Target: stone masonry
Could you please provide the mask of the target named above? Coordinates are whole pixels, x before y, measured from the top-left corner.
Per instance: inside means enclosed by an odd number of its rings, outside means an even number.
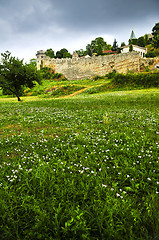
[[[40,69],[41,65],[43,67],[48,67],[52,69],[55,73],[61,73],[69,80],[74,80],[87,79],[97,75],[102,76],[106,74],[115,70],[120,73],[126,73],[129,71],[133,71],[137,72],[140,71],[140,63],[141,59],[143,60],[139,53],[135,52],[131,52],[127,53],[111,55],[97,56],[95,56],[87,58],[76,58],[68,59],[70,58],[60,59],[51,59],[50,57],[46,56],[44,50],[43,52],[42,50],[37,52],[37,69]]]

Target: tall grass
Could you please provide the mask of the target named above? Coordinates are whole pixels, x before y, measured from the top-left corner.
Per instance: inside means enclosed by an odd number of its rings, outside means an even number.
[[[0,218],[0,239],[7,240],[20,239],[99,239],[124,240],[159,239],[159,167],[158,151],[159,147],[158,138],[158,110],[159,96],[157,90],[143,91],[117,92],[87,96],[82,95],[66,99],[46,99],[27,102],[8,102],[0,101]]]

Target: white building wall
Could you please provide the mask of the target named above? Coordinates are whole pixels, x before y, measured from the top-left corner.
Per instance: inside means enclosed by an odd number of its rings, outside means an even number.
[[[147,49],[146,48],[142,48],[135,45],[131,45],[133,46],[133,51],[140,53],[141,56],[144,57],[145,57],[146,52],[147,54]],[[129,49],[130,45],[127,46],[122,48],[124,49],[121,50],[122,53],[128,53],[129,51]]]

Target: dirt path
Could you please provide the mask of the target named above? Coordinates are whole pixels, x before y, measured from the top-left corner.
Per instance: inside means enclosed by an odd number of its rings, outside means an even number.
[[[65,96],[61,96],[60,98],[64,98],[71,97],[75,96],[83,92],[88,89],[90,89],[96,87],[102,86],[104,84],[100,84],[95,86],[89,86],[88,88],[88,86],[73,93]]]

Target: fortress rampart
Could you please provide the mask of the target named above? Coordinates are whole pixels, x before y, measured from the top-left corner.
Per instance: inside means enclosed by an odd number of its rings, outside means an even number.
[[[96,75],[103,76],[106,74],[115,70],[120,73],[126,73],[129,71],[136,71],[136,72],[140,70],[140,62],[144,60],[143,59],[140,55],[140,54],[136,52],[132,52],[112,55],[96,56],[85,58],[86,57],[80,58],[75,58],[69,59],[71,58],[57,59],[51,59],[50,57],[46,56],[44,51],[38,51],[37,54],[37,69],[40,69],[41,65],[43,67],[48,67],[55,71],[53,72],[61,73],[69,80],[77,80],[90,78]]]

